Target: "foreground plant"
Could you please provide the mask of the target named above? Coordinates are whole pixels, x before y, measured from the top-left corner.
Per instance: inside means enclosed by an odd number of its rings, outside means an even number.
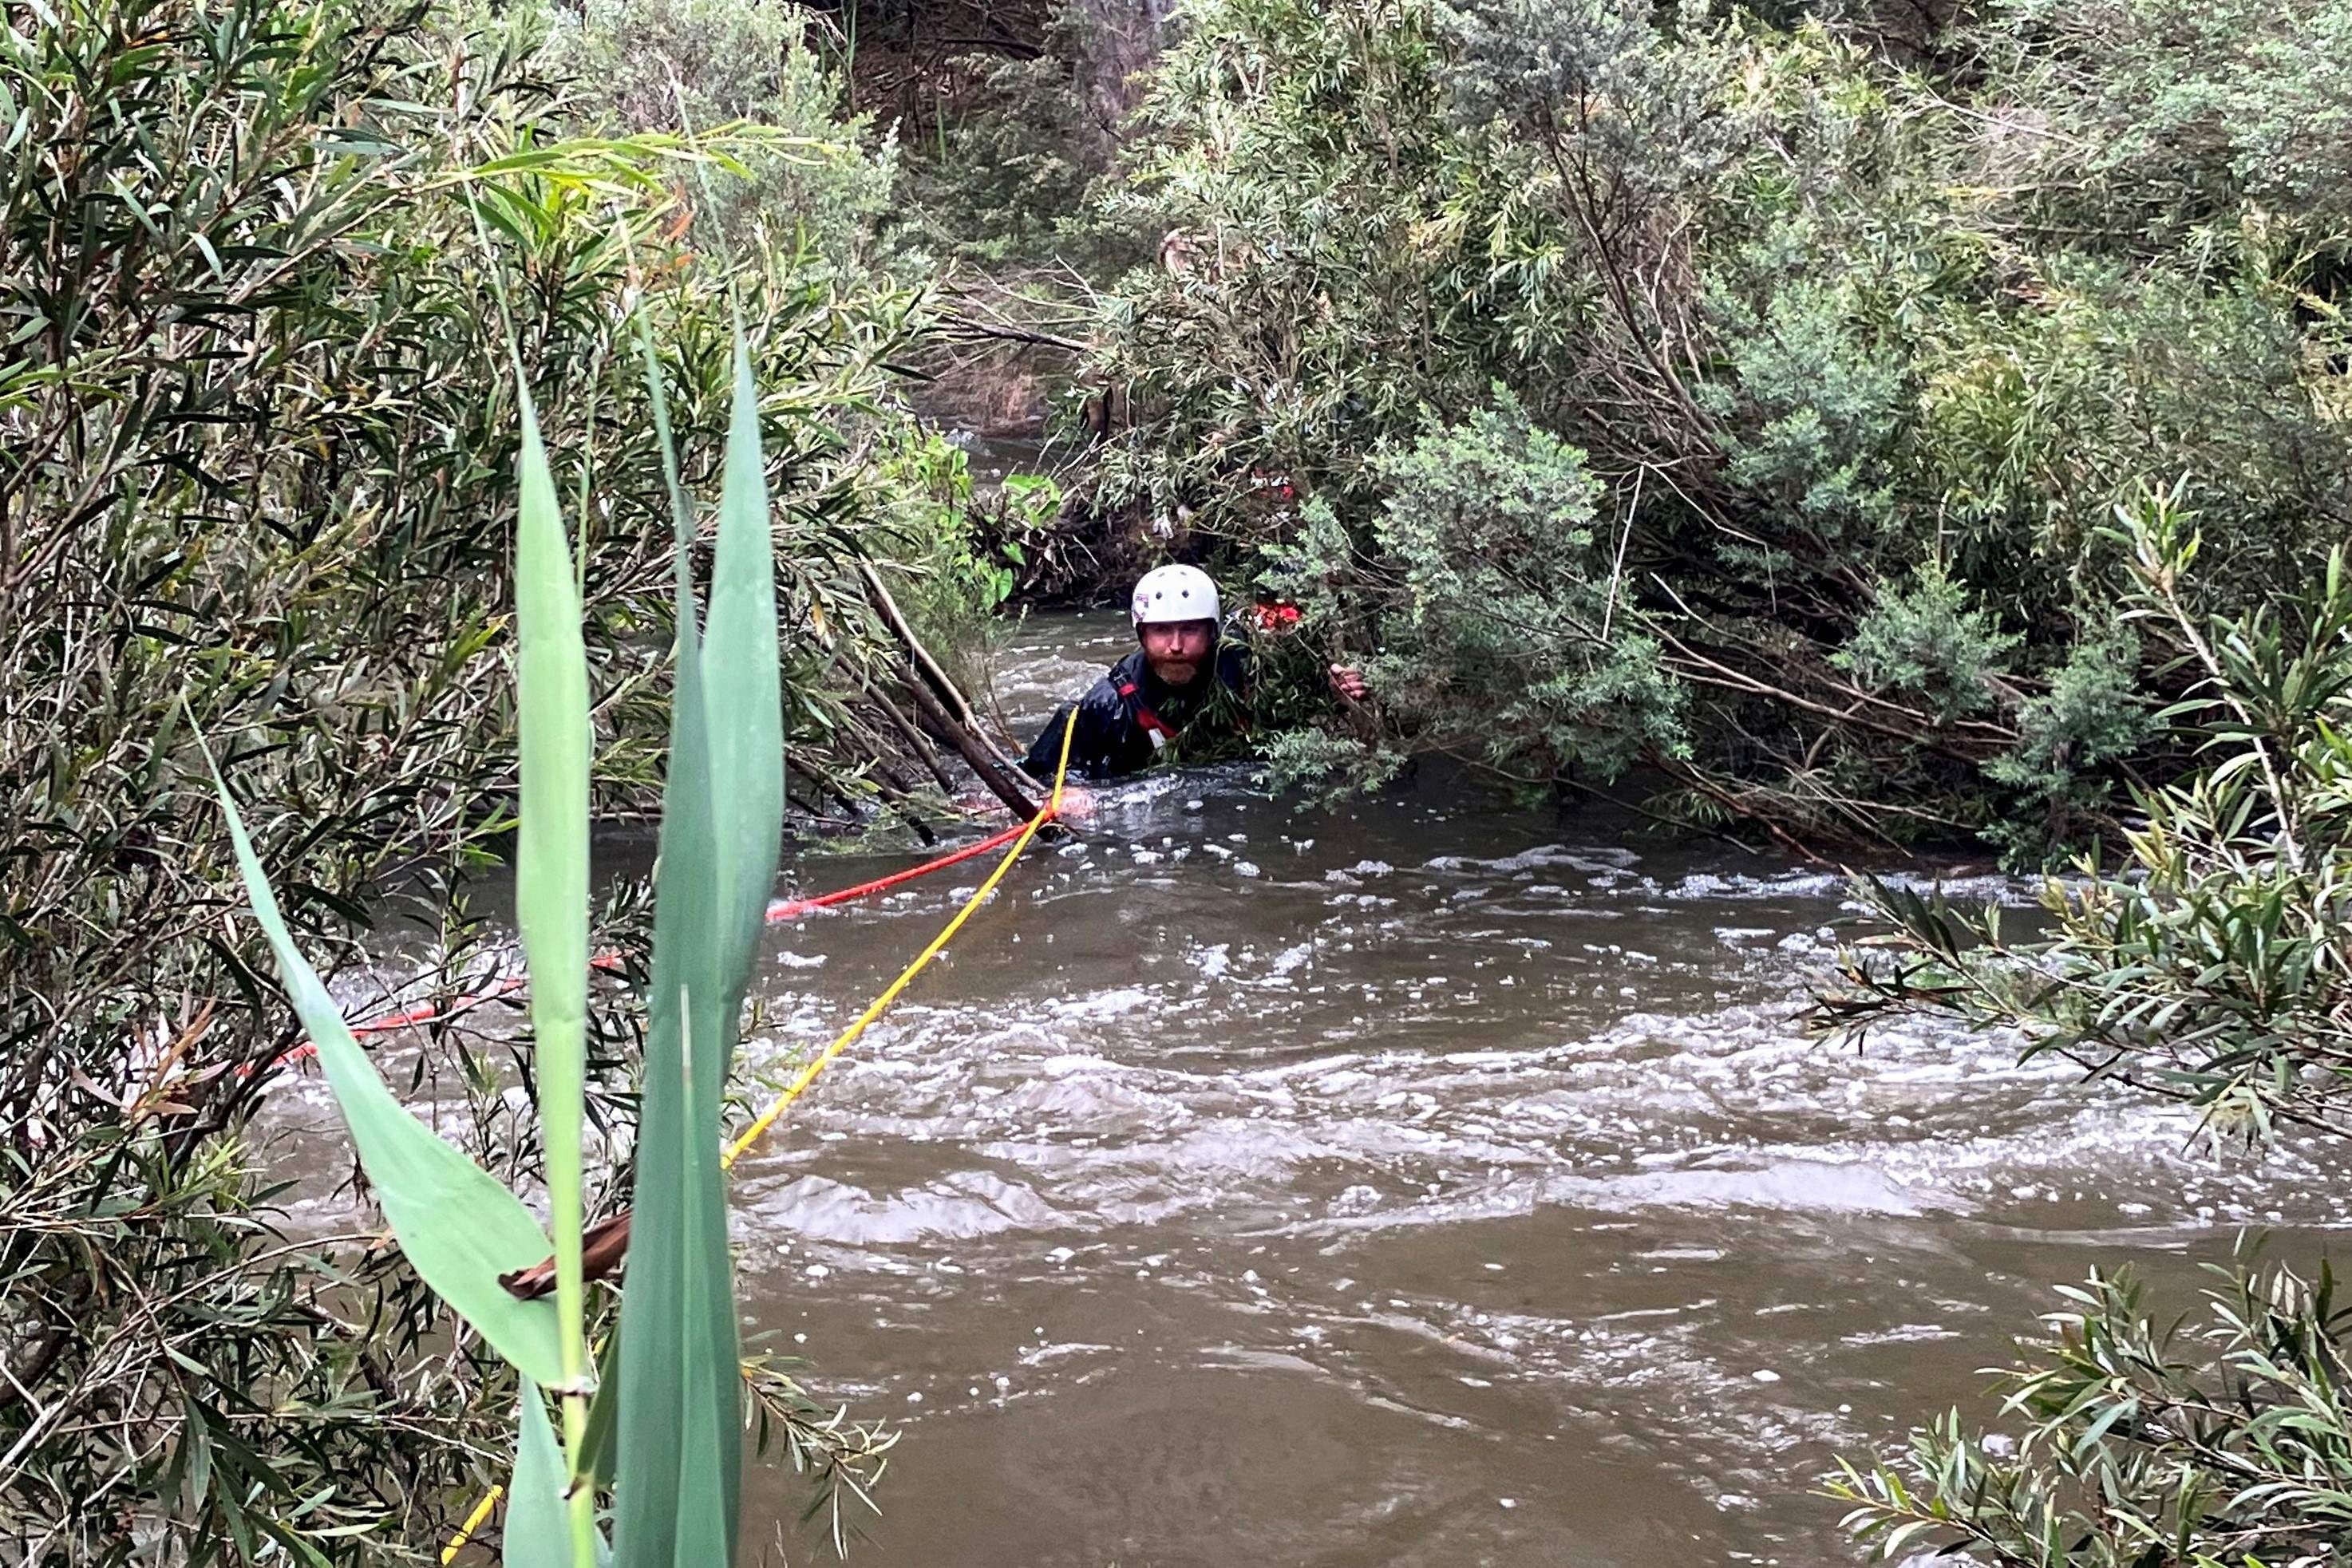
[[[509,1563],[592,1568],[605,1552],[595,1514],[599,1476],[613,1476],[614,1551],[624,1563],[731,1562],[739,1524],[742,1417],[736,1321],[719,1145],[721,1099],[753,952],[776,867],[784,793],[772,556],[750,359],[739,331],[734,349],[734,395],[707,621],[698,628],[691,577],[692,506],[672,484],[677,530],[676,678],[656,892],[653,977],[635,1163],[632,1258],[616,1343],[600,1378],[587,1347],[582,1249],[588,946],[589,697],[572,559],[527,393],[516,550],[520,776],[517,907],[528,968],[553,1242],[519,1198],[395,1101],[289,934],[225,785],[219,789],[247,890],[298,1012],[310,1030],[387,1222],[416,1273],[520,1375],[519,1428],[504,1547]],[[558,1280],[553,1300],[519,1300],[500,1281],[551,1253]],[[541,1393],[553,1395],[562,1413],[560,1444]],[[656,418],[668,435],[656,382]]]
[[[369,927],[439,927],[444,963],[399,988],[400,1004],[470,989],[461,879],[488,863],[513,827],[515,708],[506,682],[520,426],[487,292],[504,278],[560,485],[600,502],[573,535],[597,722],[596,810],[649,817],[661,782],[666,710],[670,526],[648,396],[625,338],[633,303],[653,332],[691,482],[712,489],[734,384],[728,323],[740,308],[762,397],[782,614],[824,619],[832,645],[794,638],[785,673],[796,793],[812,812],[846,812],[902,782],[914,754],[859,686],[903,664],[896,634],[866,603],[862,567],[928,560],[929,545],[897,520],[863,436],[898,428],[882,371],[919,325],[915,295],[788,246],[737,254],[684,219],[692,170],[819,148],[705,119],[693,138],[582,122],[530,57],[532,8],[325,0],[76,0],[7,8],[0,51],[0,1542],[33,1562],[361,1562],[379,1541],[424,1538],[469,1497],[513,1410],[481,1341],[447,1354],[446,1313],[392,1251],[288,1225],[278,1153],[254,1125],[302,1030],[278,998],[258,928],[220,916],[232,845],[203,788],[189,719],[210,736],[293,935],[340,996]],[[401,1065],[445,1087],[437,1125],[518,1191],[539,1180],[537,1130],[498,1092],[504,1027],[434,1030]],[[826,1482],[825,1418],[786,1398],[771,1430]],[[596,1010],[593,1060],[635,1059],[635,1008]],[[634,946],[639,914],[627,894],[598,921]]]
[[[2287,1270],[2219,1270],[2201,1322],[2153,1315],[2142,1283],[2127,1272],[2063,1290],[2068,1306],[2043,1318],[2050,1337],[2032,1347],[2029,1364],[2008,1376],[2001,1412],[2026,1423],[2020,1438],[1987,1438],[1953,1412],[1915,1435],[1902,1460],[1864,1469],[1845,1463],[1828,1490],[1853,1505],[1843,1523],[1885,1558],[1923,1544],[2018,1568],[2264,1568],[2338,1563],[2352,1542],[2352,1318],[2325,1265],[2310,1281]]]

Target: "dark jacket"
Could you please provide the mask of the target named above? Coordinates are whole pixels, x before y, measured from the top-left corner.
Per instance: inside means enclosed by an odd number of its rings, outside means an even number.
[[[1071,739],[1069,766],[1072,774],[1097,780],[1138,772],[1154,763],[1164,746],[1210,706],[1222,706],[1226,713],[1239,712],[1237,700],[1246,688],[1247,664],[1242,648],[1221,641],[1213,660],[1213,672],[1183,690],[1167,686],[1152,674],[1140,648],[1120,660],[1076,701],[1077,719]],[[1024,770],[1040,781],[1050,782],[1055,776],[1071,704],[1063,706],[1045,725],[1023,762]],[[1218,705],[1214,699],[1222,695],[1235,700]]]

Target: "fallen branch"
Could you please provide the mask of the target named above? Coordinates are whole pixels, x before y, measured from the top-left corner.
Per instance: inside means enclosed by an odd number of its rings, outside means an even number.
[[[858,566],[876,604],[887,623],[906,649],[919,674],[948,713],[977,738],[985,735],[971,705],[914,632],[872,564],[862,560]],[[1000,761],[1010,762],[1011,758],[1000,749],[994,752]]]
[[[915,705],[917,720],[933,736],[957,749],[988,789],[1018,817],[1034,817],[1040,809],[1015,781],[1016,771],[992,753],[971,728],[957,722],[922,682],[910,678],[904,684]]]
[[[956,788],[955,783],[929,745],[919,732],[913,721],[883,694],[868,684],[864,688],[866,696],[885,717],[910,751],[925,767],[943,792],[952,797]]]

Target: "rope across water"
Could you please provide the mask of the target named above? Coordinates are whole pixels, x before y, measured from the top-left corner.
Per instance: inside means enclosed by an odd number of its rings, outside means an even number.
[[[1030,821],[1016,823],[985,838],[933,859],[877,879],[809,897],[772,901],[764,914],[768,924],[778,924],[878,894],[972,859],[1030,833],[1055,814],[1050,807]],[[457,996],[446,1002],[425,1001],[352,1023],[351,1033],[364,1036],[431,1022],[450,1020],[484,1005],[519,993],[528,983],[522,975],[507,975],[492,980],[480,990]],[[316,1056],[316,1045],[307,1040],[278,1055],[270,1066],[295,1065]],[[605,972],[619,971],[624,961],[617,952],[604,952],[591,959],[591,968]]]
[[[1038,831],[1059,813],[1076,714],[1075,707],[1066,727],[1053,791],[1046,804],[1021,830],[1004,858],[935,937],[870,1004],[863,1014],[806,1066],[767,1109],[727,1149],[723,1162],[729,1166],[762,1135],[788,1106],[810,1085],[823,1070],[872,1025],[925,967],[939,954],[1005,876]]]

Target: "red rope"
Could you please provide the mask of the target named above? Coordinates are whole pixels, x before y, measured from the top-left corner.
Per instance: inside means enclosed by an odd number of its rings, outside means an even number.
[[[772,902],[765,912],[768,924],[776,924],[877,894],[983,854],[1020,836],[1028,824],[1016,823],[990,837],[898,873],[812,897]],[[454,998],[446,1007],[435,1002],[422,1002],[350,1025],[352,1035],[364,1036],[453,1018],[488,1003],[516,993],[527,985],[526,976],[503,976],[484,990]],[[307,1041],[280,1055],[271,1065],[281,1066],[305,1061],[317,1053],[316,1044]],[[610,973],[622,966],[620,955],[607,952],[592,958],[591,967]],[[255,1071],[249,1063],[239,1075]]]
[[[768,905],[766,920],[772,925],[794,918],[804,914],[873,894],[990,852],[1020,836],[1027,824],[1016,823],[990,837],[926,862],[881,878],[810,898],[777,901]]]

